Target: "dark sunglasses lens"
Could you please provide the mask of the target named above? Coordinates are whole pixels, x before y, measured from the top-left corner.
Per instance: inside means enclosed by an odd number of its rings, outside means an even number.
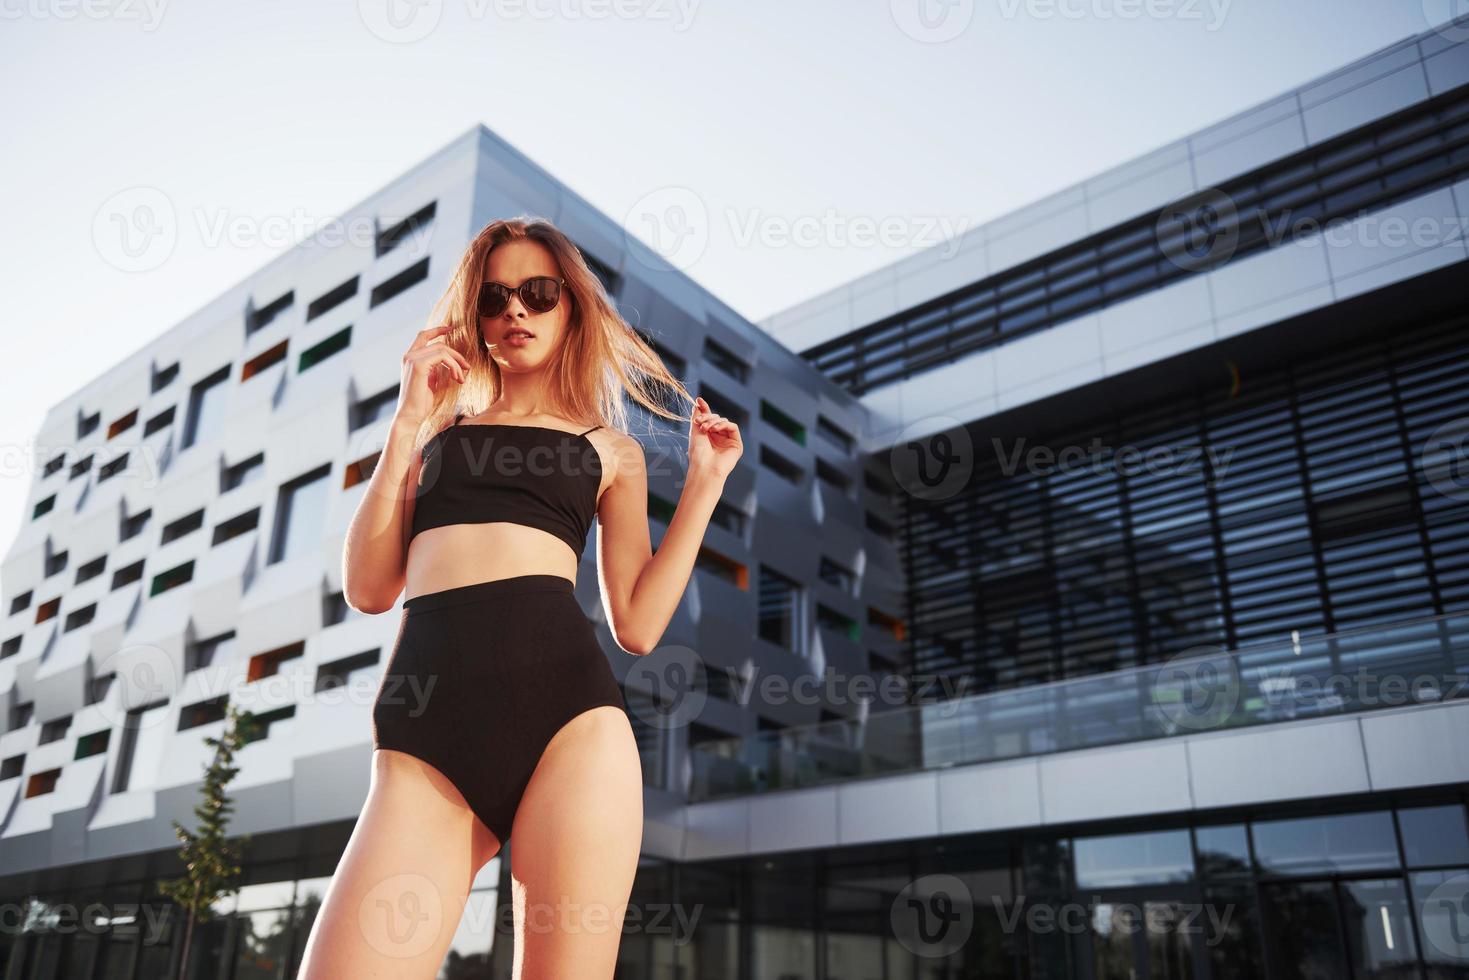
[[[508,304],[509,291],[502,285],[494,283],[484,283],[481,288],[478,301],[478,311],[481,316],[492,317],[500,315],[505,309]]]
[[[521,287],[521,297],[527,308],[536,313],[544,313],[554,308],[559,298],[560,286],[556,280],[548,277],[539,277],[528,281]]]

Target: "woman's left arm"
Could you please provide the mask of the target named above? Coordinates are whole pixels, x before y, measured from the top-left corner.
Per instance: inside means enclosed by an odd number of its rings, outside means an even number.
[[[617,448],[617,471],[613,483],[603,494],[598,544],[604,603],[617,643],[630,654],[645,655],[655,648],[683,597],[712,514],[722,495],[725,480],[743,451],[737,425],[710,411],[706,402],[699,397],[689,425],[689,471],[676,509],[656,554],[652,553],[648,523],[646,462],[640,442],[624,434]]]

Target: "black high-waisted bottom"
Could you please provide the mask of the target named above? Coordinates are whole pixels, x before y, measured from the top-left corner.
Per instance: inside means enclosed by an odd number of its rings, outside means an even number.
[[[508,839],[517,807],[546,745],[562,726],[581,713],[604,704],[627,709],[618,682],[568,579],[552,574],[531,574],[493,580],[407,598],[394,647],[384,672],[372,710],[373,745],[414,755],[443,772],[503,845]]]

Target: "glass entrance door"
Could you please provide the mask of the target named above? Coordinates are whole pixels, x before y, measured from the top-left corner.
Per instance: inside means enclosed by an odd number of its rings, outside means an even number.
[[[1198,912],[1200,906],[1170,888],[1143,892],[1108,892],[1093,896],[1090,921],[1094,980],[1207,980],[1207,971],[1202,954],[1203,933]]]

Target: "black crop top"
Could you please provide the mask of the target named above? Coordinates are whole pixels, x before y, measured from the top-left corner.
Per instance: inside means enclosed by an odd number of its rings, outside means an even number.
[[[496,423],[459,425],[460,417],[428,441],[423,448],[410,540],[425,529],[456,524],[508,522],[545,530],[568,543],[580,561],[596,510],[602,471],[600,455],[585,434],[601,426],[576,433],[547,427]]]

